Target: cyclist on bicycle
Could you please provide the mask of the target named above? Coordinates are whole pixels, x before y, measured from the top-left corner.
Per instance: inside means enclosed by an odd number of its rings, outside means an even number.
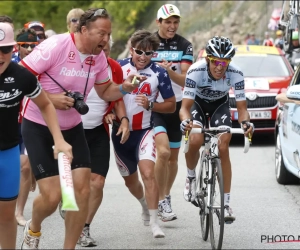
[[[244,90],[244,79],[243,74],[239,68],[230,64],[232,58],[235,54],[235,49],[230,39],[223,37],[215,36],[207,42],[206,49],[207,55],[204,62],[201,60],[192,64],[187,73],[183,93],[182,105],[179,113],[181,121],[181,130],[184,133],[192,128],[206,127],[208,121],[205,114],[210,116],[210,127],[232,127],[228,93],[231,87],[234,91],[238,113],[238,120],[245,131],[245,136],[253,133],[254,127],[250,120]],[[192,134],[189,138],[190,143],[189,150],[186,154],[187,176],[184,191],[184,199],[190,202],[195,200],[196,180],[196,176],[195,169],[200,155],[199,150],[204,141],[204,134]],[[219,151],[222,167],[224,179],[224,191],[225,221],[235,221],[232,210],[229,206],[231,181],[231,165],[229,155],[229,145],[231,138],[231,134],[223,134],[219,143]]]

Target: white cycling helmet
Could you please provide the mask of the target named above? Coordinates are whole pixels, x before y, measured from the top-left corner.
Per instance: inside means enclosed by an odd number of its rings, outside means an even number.
[[[225,37],[219,36],[215,36],[207,42],[206,48],[206,52],[208,56],[210,55],[218,58],[231,59],[235,54],[235,49],[230,39]]]
[[[161,19],[159,18],[166,19],[172,16],[176,16],[180,17],[180,12],[178,8],[174,5],[170,4],[164,4],[164,5],[160,7],[157,13],[157,20]]]

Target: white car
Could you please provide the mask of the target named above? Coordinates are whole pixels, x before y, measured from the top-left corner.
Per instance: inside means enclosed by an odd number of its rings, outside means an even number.
[[[298,69],[294,76],[286,93],[286,100],[283,101],[283,105],[280,107],[281,111],[279,113],[277,120],[275,136],[276,136],[275,163],[275,170],[277,182],[280,184],[294,184],[299,183],[300,177],[300,69],[298,66]]]

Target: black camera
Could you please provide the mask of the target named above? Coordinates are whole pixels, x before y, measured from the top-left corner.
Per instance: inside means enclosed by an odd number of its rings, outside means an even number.
[[[79,114],[84,115],[88,113],[89,109],[88,105],[84,102],[84,95],[83,95],[79,92],[67,92],[66,96],[67,96],[74,99],[74,105],[73,107],[77,110]]]

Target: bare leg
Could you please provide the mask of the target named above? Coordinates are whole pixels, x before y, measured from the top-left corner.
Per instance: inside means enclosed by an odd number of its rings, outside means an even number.
[[[97,174],[92,173],[91,176],[91,189],[89,199],[89,204],[88,215],[86,221],[87,224],[90,224],[92,221],[97,211],[101,204],[103,197],[103,190],[105,182],[105,177],[102,176]]]
[[[140,199],[144,197],[144,193],[143,186],[138,177],[138,173],[136,170],[136,172],[132,174],[129,176],[123,176],[124,180],[125,180],[125,184],[128,188],[131,194],[139,200]]]
[[[24,209],[28,196],[30,190],[32,185],[31,176],[31,170],[29,160],[27,155],[22,155],[20,156],[21,166],[21,171],[20,190],[19,195],[17,199],[16,210],[16,214],[15,212],[16,219],[19,225],[24,226],[25,226],[26,221],[23,215]]]
[[[17,224],[16,219],[14,213],[16,206],[16,200],[11,200],[13,201],[0,201],[0,212],[1,210],[0,217],[0,243],[1,249],[16,249],[16,244]]]
[[[171,149],[171,154],[167,170],[166,186],[165,191],[165,195],[169,195],[171,191],[172,186],[176,178],[178,170],[178,159],[179,149]]]
[[[169,142],[168,137],[166,133],[162,133],[157,135],[156,134],[155,141],[157,152],[157,157],[155,165],[155,176],[158,184],[159,190],[159,200],[164,200],[165,198],[166,193],[165,192],[167,183],[168,165],[169,160],[171,152],[170,151]]]
[[[224,193],[230,193],[231,185],[232,172],[231,171],[231,164],[229,156],[229,145],[231,138],[231,134],[224,134],[219,138],[221,138],[221,142],[219,145],[219,151],[222,169],[223,174],[224,186]]]
[[[41,232],[41,225],[44,219],[46,218],[56,211],[58,205],[61,199],[61,192],[60,187],[59,176],[54,176],[52,177],[45,178],[37,181],[39,187],[40,193],[34,200],[33,204],[32,215],[32,220],[30,226],[29,226],[32,232]],[[51,190],[51,192],[48,191]]]

